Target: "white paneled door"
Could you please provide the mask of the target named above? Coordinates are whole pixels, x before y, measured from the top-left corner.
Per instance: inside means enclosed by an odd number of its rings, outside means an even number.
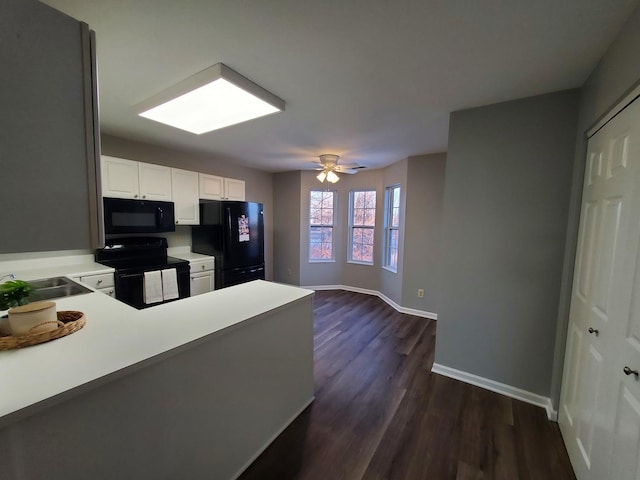
[[[638,252],[640,233],[640,101],[635,101],[610,121],[589,140],[582,201],[582,207],[565,360],[559,416],[560,427],[578,480],[640,480],[639,456],[640,452],[640,385],[637,372],[640,367],[640,259]]]

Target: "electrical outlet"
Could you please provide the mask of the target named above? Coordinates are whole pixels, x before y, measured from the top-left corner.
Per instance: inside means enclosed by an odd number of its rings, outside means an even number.
[[[424,289],[418,289],[417,293],[417,297],[419,298],[423,298],[424,296]]]

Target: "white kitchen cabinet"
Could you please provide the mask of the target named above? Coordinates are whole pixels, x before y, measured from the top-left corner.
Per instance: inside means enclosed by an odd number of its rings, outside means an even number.
[[[172,196],[175,207],[175,223],[178,225],[199,225],[199,174],[196,172],[172,168],[171,171],[171,184]]]
[[[83,275],[71,277],[75,280],[97,290],[98,291],[107,295],[115,298],[114,273],[105,273],[103,274]]]
[[[190,260],[190,282],[191,296],[193,296],[213,291],[215,287],[214,272],[214,263],[215,259],[212,257],[209,259]]]
[[[136,198],[139,194],[139,183],[138,162],[113,157],[101,156],[102,195],[106,197],[121,198]]]
[[[172,200],[171,183],[171,169],[168,167],[138,162],[114,157],[101,156],[102,192],[103,197],[168,201]]]
[[[224,181],[224,185],[225,199],[232,200],[245,201],[245,182],[241,180],[225,178]]]
[[[142,199],[161,201],[172,201],[172,185],[171,168],[169,167],[138,162],[139,176],[139,194]]]
[[[199,273],[195,274],[191,274],[190,281],[191,296],[194,296],[212,291],[214,290],[214,274],[213,270],[208,272]]]
[[[226,178],[207,174],[199,173],[199,186],[200,198],[204,199],[221,200],[236,200],[245,201],[245,182],[241,180]]]

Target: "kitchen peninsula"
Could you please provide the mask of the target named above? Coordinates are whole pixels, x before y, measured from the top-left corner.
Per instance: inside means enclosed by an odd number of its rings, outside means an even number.
[[[3,479],[108,479],[121,478],[152,479],[201,478],[226,480],[236,478],[283,429],[313,400],[313,354],[312,291],[263,281],[256,281],[141,310],[138,310],[98,292],[56,300],[58,310],[81,310],[87,315],[86,327],[68,337],[20,350],[0,352],[0,469]]]

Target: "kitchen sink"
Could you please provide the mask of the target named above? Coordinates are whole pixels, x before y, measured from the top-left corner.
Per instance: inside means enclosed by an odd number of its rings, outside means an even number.
[[[35,290],[28,296],[29,302],[54,299],[93,292],[92,290],[77,283],[65,277],[54,277],[50,278],[27,281]]]

